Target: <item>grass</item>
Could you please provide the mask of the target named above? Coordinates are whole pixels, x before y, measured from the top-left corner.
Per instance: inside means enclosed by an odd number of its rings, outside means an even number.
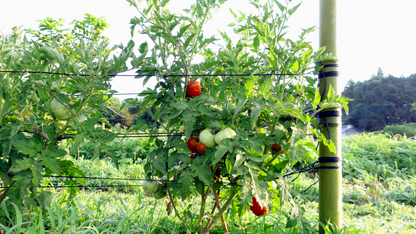
[[[416,233],[416,179],[415,175],[416,141],[397,137],[389,137],[385,135],[369,134],[350,138],[343,143],[343,203],[343,228],[332,233],[401,233]],[[56,190],[50,205],[41,210],[30,208],[21,211],[2,203],[0,210],[4,213],[10,214],[9,226],[0,228],[7,233],[186,233],[185,229],[175,216],[167,212],[168,199],[156,200],[141,193],[141,187],[135,187],[130,189],[84,190],[79,193],[73,202],[66,202],[66,189]],[[241,216],[230,211],[225,214],[231,233],[298,233],[298,227],[288,228],[286,215],[291,211],[286,207],[281,211],[273,211],[267,216],[257,217],[248,212]],[[118,170],[111,162],[101,159],[90,160],[81,157],[74,161],[89,176],[127,178],[143,178],[143,171],[139,160],[135,161],[127,158],[120,165]],[[303,174],[293,184],[292,194],[297,204],[303,207],[304,224],[312,226],[317,231],[319,211],[318,200],[319,193],[317,185],[312,186],[308,191],[302,192],[317,180],[311,175]],[[198,218],[188,215],[187,222],[192,232],[196,234]],[[185,201],[179,205],[180,210],[196,209],[195,201]],[[89,181],[87,183],[115,184],[113,183],[128,184],[132,181],[118,181],[106,180],[101,182]],[[224,233],[219,223],[211,233]]]

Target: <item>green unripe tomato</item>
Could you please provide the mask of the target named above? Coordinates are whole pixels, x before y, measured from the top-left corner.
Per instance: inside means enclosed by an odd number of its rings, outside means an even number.
[[[209,129],[205,129],[200,133],[199,138],[200,142],[209,148],[214,147],[216,144],[214,134],[213,136]]]
[[[215,141],[218,145],[219,144],[225,139],[230,139],[235,137],[236,136],[236,132],[230,128],[226,128],[215,135]]]
[[[156,181],[151,181],[147,180],[143,182],[142,186],[144,193],[149,194],[153,194],[157,191],[158,187],[158,182]]]
[[[68,120],[71,116],[71,115],[70,111],[57,100],[55,98],[51,101],[51,105],[50,106],[53,113],[56,118],[56,119],[61,120]]]

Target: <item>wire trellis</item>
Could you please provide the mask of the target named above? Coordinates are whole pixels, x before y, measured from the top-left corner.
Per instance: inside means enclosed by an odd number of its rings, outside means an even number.
[[[102,180],[113,180],[136,181],[148,181],[169,182],[167,183],[174,182],[178,182],[175,180],[168,180],[146,179],[125,178],[103,177],[99,177],[77,176],[71,176],[57,175],[59,176],[47,175],[49,176],[44,175],[43,178],[56,178],[79,179]],[[143,186],[141,185],[134,184],[132,185],[128,184],[124,185],[117,185],[113,184],[107,185],[84,185],[78,184],[80,185],[61,185],[49,186],[51,185],[45,186],[37,186],[40,188],[96,188],[119,187],[132,187]],[[285,174],[280,177],[284,178],[288,177],[292,175],[299,175],[295,178],[291,180],[293,182],[298,179],[301,173],[311,172],[316,172],[321,168],[315,165],[319,163],[319,159],[311,164],[302,168],[297,171]],[[306,189],[301,192],[307,191],[314,185],[319,181],[317,181],[312,184]],[[10,187],[0,187],[0,189],[6,189]],[[9,176],[13,176],[10,173]]]
[[[203,77],[226,76],[231,77],[254,76],[295,76],[314,75],[318,74],[324,78],[325,84],[326,82],[325,72],[308,72],[306,73],[268,73],[262,74],[256,73],[234,74],[193,74],[189,75],[181,74],[166,74],[162,75],[156,74],[118,74],[100,75],[98,76],[113,77],[149,77],[153,76],[172,77]],[[38,186],[41,188],[90,188],[123,187],[143,186],[141,185],[116,185],[113,184],[109,185],[74,185]],[[63,75],[66,76],[81,76],[86,77],[92,75],[86,74],[65,73],[53,72],[27,71],[4,70],[0,70],[0,73],[10,73],[33,74]],[[42,177],[56,178],[79,179],[106,180],[115,180],[138,181],[150,180],[148,179],[120,178],[94,177],[60,176],[44,176]],[[315,165],[319,163],[319,159],[311,164],[300,169],[300,170],[286,174],[281,177],[285,178],[297,174],[296,178],[292,179],[292,183],[299,178],[300,174],[312,171],[315,172],[319,171],[320,167]],[[140,133],[138,134],[117,135],[118,138],[133,137],[162,137],[181,136],[185,136],[185,134],[169,134],[165,133],[147,134]],[[139,93],[115,93],[112,95],[136,95],[143,94],[143,92]],[[320,181],[318,180],[312,184],[306,189],[301,192],[306,192],[314,185]],[[175,182],[177,181],[163,180],[153,180],[151,181],[168,182]],[[0,189],[7,189],[10,187],[0,187]],[[325,115],[324,118],[326,120]],[[331,139],[330,134],[329,137]]]

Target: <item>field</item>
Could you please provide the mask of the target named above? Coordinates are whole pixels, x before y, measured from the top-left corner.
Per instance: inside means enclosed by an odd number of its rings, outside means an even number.
[[[344,227],[332,233],[416,233],[416,178],[416,140],[377,134],[368,134],[350,138],[343,143],[343,179],[343,217]],[[49,189],[53,194],[50,205],[42,209],[10,210],[2,203],[1,212],[17,217],[9,220],[12,225],[8,227],[0,227],[5,233],[187,233],[182,225],[173,214],[168,215],[166,210],[168,199],[156,200],[141,193],[141,186],[121,187],[127,184],[140,185],[141,181],[107,180],[86,180],[90,189],[83,189],[72,202],[67,203],[66,199],[69,195],[66,188]],[[144,177],[144,171],[141,165],[141,159],[150,148],[144,140],[127,139],[122,142],[116,142],[104,146],[107,152],[118,153],[117,161],[119,165],[118,170],[113,162],[107,160],[108,155],[97,153],[93,146],[88,144],[81,145],[78,152],[70,158],[90,177],[125,178],[139,179]],[[287,217],[280,215],[291,211],[277,212],[272,210],[267,216],[257,217],[248,212],[241,216],[230,211],[225,214],[231,233],[298,233],[299,227],[286,225]],[[291,193],[299,206],[303,207],[306,220],[302,223],[318,229],[318,184],[303,192],[316,181],[313,174],[301,174],[299,178],[293,182]],[[197,233],[198,217],[189,216],[187,221],[192,233]],[[179,204],[179,210],[190,210],[198,208],[189,201]],[[224,233],[219,222],[218,226],[210,233]],[[47,178],[50,183],[59,184],[59,180]],[[103,187],[107,185],[120,186],[120,187]],[[120,149],[121,144],[125,149]]]

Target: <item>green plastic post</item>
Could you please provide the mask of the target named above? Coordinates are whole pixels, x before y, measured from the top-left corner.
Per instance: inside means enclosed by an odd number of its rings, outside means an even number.
[[[330,223],[340,229],[342,228],[342,165],[341,136],[341,112],[340,108],[324,110],[319,119],[320,130],[327,138],[332,140],[336,147],[336,152],[332,152],[325,146],[321,143],[319,147],[319,153],[320,161],[326,161],[320,163],[319,182],[319,218],[322,223],[326,224]],[[337,55],[337,15],[336,0],[320,0],[320,47],[326,47],[325,53],[331,53],[335,58]],[[319,89],[324,98],[326,98],[330,85],[337,96],[341,92],[338,88],[337,64],[333,61],[323,61],[322,64],[327,66],[320,71],[326,73],[325,78],[320,78]],[[320,225],[319,233],[325,234],[324,230]]]

